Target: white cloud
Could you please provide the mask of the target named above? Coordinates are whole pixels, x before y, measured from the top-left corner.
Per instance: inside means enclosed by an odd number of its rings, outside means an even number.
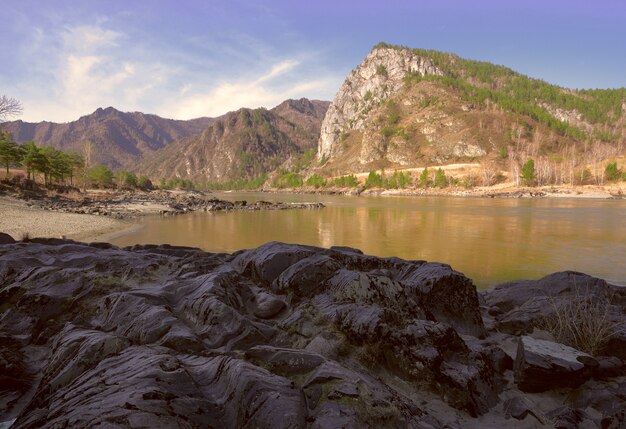
[[[233,62],[218,61],[213,56],[200,55],[182,50],[159,51],[126,34],[106,28],[107,22],[103,21],[93,25],[63,26],[55,28],[37,29],[33,33],[27,54],[29,61],[29,77],[16,85],[20,91],[18,95],[24,106],[24,120],[64,122],[72,121],[101,107],[112,106],[124,111],[140,111],[180,119],[189,119],[202,116],[217,116],[242,107],[273,107],[288,98],[313,97],[331,99],[343,78],[320,73],[309,65],[315,62],[311,57],[285,58],[270,57],[268,53],[257,51],[255,55],[236,57],[228,56]]]
[[[63,37],[64,44],[66,49],[75,49],[79,51],[90,51],[101,48],[108,47],[114,47],[118,45],[117,42],[124,34],[95,26],[77,26],[75,27],[66,27]]]
[[[286,84],[282,82],[276,82],[277,78],[285,75],[294,70],[301,63],[291,59],[282,61],[269,67],[269,71],[263,72],[257,77],[253,76],[232,81],[223,82],[202,93],[193,94],[188,85],[181,90],[182,97],[176,104],[168,106],[168,111],[159,112],[165,116],[172,115],[176,118],[189,119],[204,116],[214,117],[244,107],[252,108],[263,107],[272,107],[289,98],[310,97],[310,93],[332,93],[337,86],[337,79],[328,78],[308,79],[302,76],[301,80],[291,81]]]

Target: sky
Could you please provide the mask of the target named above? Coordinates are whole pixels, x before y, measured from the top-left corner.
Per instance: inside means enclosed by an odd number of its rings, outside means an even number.
[[[243,107],[273,107],[288,98],[332,99],[348,73],[360,63],[375,44],[381,42],[451,52],[467,58],[502,64],[522,73],[568,88],[626,88],[626,1],[620,0],[455,0],[331,0],[88,0],[2,0],[0,7],[0,51],[3,59],[0,69],[0,93],[18,99],[25,109],[19,120],[68,122],[110,105],[122,111],[139,111],[169,118],[188,119],[204,116],[213,117]]]

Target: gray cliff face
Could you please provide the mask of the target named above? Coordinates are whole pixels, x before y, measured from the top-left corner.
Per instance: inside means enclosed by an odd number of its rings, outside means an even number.
[[[403,87],[405,77],[409,74],[415,73],[421,76],[430,75],[443,75],[442,71],[437,68],[430,59],[416,55],[409,49],[378,47],[373,49],[361,64],[351,72],[342,85],[330,106],[322,123],[318,149],[318,158],[329,158],[341,152],[341,147],[336,144],[343,132],[354,130],[363,131],[368,118],[369,111],[380,101],[396,94]]]

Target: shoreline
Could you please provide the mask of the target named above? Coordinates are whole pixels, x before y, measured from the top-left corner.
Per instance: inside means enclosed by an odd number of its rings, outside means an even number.
[[[130,231],[135,224],[129,221],[94,215],[58,212],[30,206],[23,200],[3,195],[0,199],[0,232],[3,232],[20,241],[26,234],[31,238],[37,237],[42,238],[65,238],[78,241],[99,241],[104,237],[108,237],[114,234],[122,234]]]
[[[366,189],[362,187],[356,188],[344,188],[338,187],[316,188],[311,187],[295,188],[269,188],[254,190],[240,190],[242,191],[284,194],[306,194],[360,196],[393,196],[426,197],[499,198],[564,198],[610,200],[626,198],[626,181],[607,185],[595,185],[573,186],[565,185],[555,186],[527,187],[515,186],[510,183],[505,183],[487,187],[476,187],[468,189],[459,187],[439,188],[418,188],[390,189],[378,188]]]

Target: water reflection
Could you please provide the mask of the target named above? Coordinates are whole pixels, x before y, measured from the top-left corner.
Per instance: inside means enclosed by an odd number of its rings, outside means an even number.
[[[553,271],[572,269],[607,278],[617,283],[626,284],[626,201],[544,200],[502,200],[458,198],[362,197],[347,197],[296,195],[270,195],[242,193],[229,193],[218,196],[225,199],[267,199],[293,201],[323,201],[328,206],[321,210],[266,211],[221,213],[198,213],[171,218],[146,220],[143,229],[112,241],[119,246],[140,243],[163,243],[197,246],[209,251],[229,252],[240,249],[254,247],[273,240],[322,246],[342,245],[356,247],[369,254],[445,262],[469,276],[481,287],[516,278],[536,278]]]

